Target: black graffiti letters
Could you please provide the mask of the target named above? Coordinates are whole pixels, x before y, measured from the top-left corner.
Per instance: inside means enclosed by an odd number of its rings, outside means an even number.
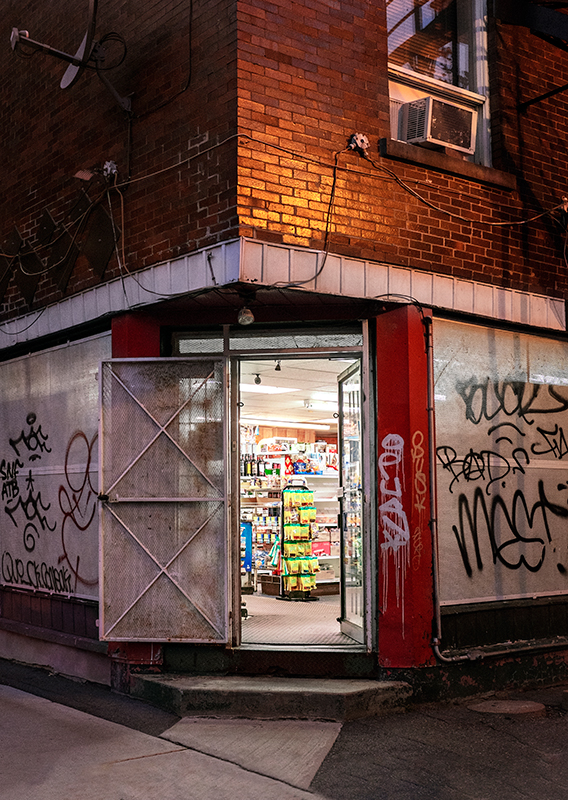
[[[526,467],[529,463],[529,456],[524,448],[515,448],[508,457],[494,450],[482,450],[478,452],[471,449],[463,458],[459,458],[455,448],[445,445],[436,449],[438,460],[442,467],[451,474],[452,479],[448,488],[451,494],[455,483],[462,480],[468,483],[478,481],[486,481],[485,492],[490,495],[491,486],[495,483],[502,484],[506,477],[517,472],[524,473]]]
[[[28,451],[30,461],[34,461],[40,459],[43,452],[48,453],[52,451],[47,445],[48,436],[42,433],[41,425],[34,428],[36,417],[35,413],[29,413],[26,418],[26,421],[30,428],[26,433],[23,429],[18,439],[9,439],[10,446],[14,449],[18,458],[21,454],[18,445],[23,446],[23,449]]]
[[[19,495],[18,477],[19,471],[24,465],[19,459],[8,462],[4,458],[0,464],[0,478],[2,481],[2,501],[13,499]]]
[[[6,550],[2,555],[2,578],[5,583],[19,585],[61,593],[72,593],[71,572],[64,566],[55,567],[42,562],[29,560],[25,562],[21,559],[14,557]]]
[[[544,441],[540,443],[534,443],[531,447],[531,452],[536,455],[552,455],[557,459],[561,459],[568,454],[568,446],[563,429],[556,424],[552,430],[547,430],[541,427],[537,427],[538,432]]]
[[[544,385],[515,380],[492,381],[488,377],[482,383],[473,378],[466,382],[459,382],[456,386],[456,390],[464,402],[466,419],[476,425],[484,420],[490,421],[500,414],[510,417],[514,416],[525,421],[530,426],[535,421],[530,418],[536,415],[560,413],[568,410],[568,396],[564,396],[557,387],[549,384]]]
[[[95,458],[97,434],[89,438],[83,431],[74,431],[63,452],[62,443],[56,441],[53,453],[50,444],[52,440],[39,423],[35,413],[29,412],[18,436],[8,439],[12,454],[0,461],[0,480],[2,487],[2,506],[4,513],[2,569],[2,579],[6,582],[39,590],[67,593],[76,592],[78,583],[91,587],[98,583],[98,574],[93,551],[93,525],[96,521],[97,499]],[[64,451],[66,460],[61,465],[61,455]],[[86,551],[90,557],[82,559]]]
[[[34,493],[34,480],[30,471],[26,480],[28,491],[27,498],[19,494],[14,502],[5,506],[4,510],[10,517],[14,525],[18,527],[16,516],[18,509],[21,509],[28,524],[36,521],[42,530],[54,531],[57,524],[50,525],[44,512],[50,510],[51,504],[44,505],[40,492]],[[26,525],[26,532],[24,535],[24,542],[27,550],[30,551],[30,526]],[[35,535],[39,535],[36,527],[33,523],[31,527],[35,529]]]
[[[500,563],[509,570],[516,570],[524,566],[529,572],[537,572],[545,561],[546,545],[551,543],[549,515],[564,518],[568,517],[568,508],[548,501],[543,482],[538,481],[538,500],[529,508],[522,491],[516,490],[509,506],[501,496],[496,496],[488,503],[480,487],[476,488],[471,501],[464,493],[459,496],[458,507],[459,524],[452,527],[467,576],[473,576],[472,561],[470,557],[472,545],[476,567],[481,572],[484,567],[481,536],[485,534],[488,538],[494,564]]]
[[[439,476],[444,487],[448,512],[446,547],[452,543],[444,567],[450,584],[456,579],[452,571],[460,562],[471,584],[461,587],[467,597],[523,595],[560,589],[559,574],[568,578],[567,559],[568,481],[563,464],[568,461],[568,387],[561,378],[546,378],[541,382],[484,377],[461,380],[456,372],[451,414],[447,417],[451,439],[440,443],[436,450]],[[458,593],[459,580],[451,591]],[[442,416],[439,431],[445,430]]]

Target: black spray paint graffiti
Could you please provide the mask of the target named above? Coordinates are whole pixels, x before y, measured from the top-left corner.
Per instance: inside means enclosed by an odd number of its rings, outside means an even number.
[[[98,584],[97,576],[85,576],[80,573],[80,554],[72,554],[72,546],[81,546],[77,541],[69,542],[69,530],[85,532],[93,522],[96,512],[96,491],[92,484],[93,455],[97,434],[90,441],[81,430],[72,436],[66,448],[64,471],[65,480],[58,490],[62,552],[59,556],[57,568],[42,562],[21,560],[7,551],[3,555],[2,571],[3,579],[11,583],[64,592],[76,591],[78,582],[90,586]],[[16,459],[0,461],[0,476],[5,512],[15,528],[22,529],[23,545],[28,554],[34,552],[41,536],[56,531],[57,523],[53,518],[55,510],[35,487],[35,479],[30,467],[25,478],[21,472],[27,460],[34,463],[53,451],[48,443],[49,437],[37,422],[36,413],[29,413],[26,418],[27,427],[16,439],[9,439],[9,444],[16,454]],[[20,483],[25,479],[25,491]],[[74,586],[72,590],[71,581],[74,576]]]
[[[21,445],[28,453],[29,461],[33,461],[41,459],[41,454],[51,452],[51,450],[47,445],[48,436],[44,435],[40,425],[36,428],[34,428],[36,417],[35,413],[29,413],[26,419],[29,429],[26,433],[23,429],[17,439],[9,439],[10,446],[14,449],[18,458],[21,454],[18,445]]]
[[[6,583],[27,586],[37,589],[41,589],[63,593],[72,593],[71,573],[65,567],[56,567],[50,566],[45,563],[29,560],[25,562],[21,559],[14,557],[6,550],[2,555],[2,578]]]
[[[457,486],[461,490],[457,497],[457,522],[452,528],[466,574],[471,578],[474,574],[473,565],[480,572],[485,568],[482,553],[484,540],[489,542],[493,565],[499,564],[509,570],[523,569],[535,573],[541,569],[552,540],[550,524],[552,518],[568,518],[567,494],[562,495],[562,505],[550,499],[551,487],[546,488],[543,479],[530,482],[528,468],[536,462],[536,456],[561,460],[568,455],[568,447],[563,428],[558,423],[535,425],[535,415],[546,416],[565,413],[568,409],[568,398],[556,386],[510,381],[473,380],[457,384],[456,391],[465,404],[465,421],[479,427],[504,416],[514,420],[489,426],[485,432],[492,442],[487,448],[471,449],[461,456],[452,445],[443,444],[437,448],[438,463],[450,478],[448,491],[451,495]],[[555,487],[559,493],[568,489],[568,484],[558,482]],[[561,574],[568,574],[564,566],[559,562],[556,567]],[[466,491],[470,486],[473,491],[473,496]]]
[[[547,545],[552,541],[549,523],[549,515],[564,518],[568,517],[568,508],[550,502],[547,498],[542,480],[538,484],[538,500],[529,508],[522,491],[516,490],[509,507],[501,497],[497,495],[488,504],[482,491],[479,487],[475,489],[472,501],[464,494],[459,495],[459,524],[451,527],[456,538],[466,573],[470,578],[473,574],[468,546],[468,538],[472,541],[477,569],[481,572],[484,567],[480,546],[480,534],[485,532],[489,538],[494,565],[498,562],[510,570],[516,570],[524,566],[529,572],[538,572],[544,561]],[[527,527],[532,531],[542,530],[544,535],[526,536],[521,531]],[[497,526],[505,530],[507,534],[496,535]],[[558,568],[560,572],[565,572],[565,568],[559,564]],[[505,539],[499,543],[498,539]]]
[[[18,459],[9,462],[4,458],[0,464],[0,478],[2,482],[2,501],[13,499],[19,495],[19,490],[18,479],[19,471],[25,464]]]
[[[555,386],[521,382],[522,381],[492,381],[488,378],[482,382],[478,382],[474,379],[456,384],[456,390],[465,403],[465,418],[476,425],[484,420],[491,421],[499,414],[511,417],[517,417],[531,426],[535,421],[529,418],[536,415],[550,415],[568,410],[568,397],[563,396]]]
[[[25,522],[23,539],[25,549],[31,553],[35,548],[37,538],[40,536],[40,531],[55,531],[56,523],[50,524],[45,513],[50,509],[51,503],[45,504],[42,499],[41,492],[34,493],[34,480],[30,469],[26,482],[28,491],[26,497],[20,494],[16,498],[11,504],[5,505],[4,511],[11,519],[14,525],[18,527],[17,518],[19,509],[23,513]]]

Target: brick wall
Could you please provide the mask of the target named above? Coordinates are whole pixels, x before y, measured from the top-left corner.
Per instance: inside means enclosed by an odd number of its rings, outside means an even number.
[[[73,177],[76,171],[114,160],[119,168],[118,183],[131,182],[110,194],[114,223],[122,232],[120,260],[113,253],[103,278],[110,278],[240,234],[270,241],[320,248],[325,244],[334,252],[559,296],[567,292],[563,230],[547,215],[525,226],[489,226],[486,221],[505,222],[528,218],[554,206],[565,192],[564,133],[568,92],[519,112],[516,103],[565,82],[565,53],[520,28],[490,25],[494,166],[517,180],[513,190],[485,175],[465,176],[455,156],[442,156],[442,168],[379,155],[379,140],[389,134],[384,5],[363,0],[319,1],[210,0],[192,5],[181,0],[99,3],[96,39],[113,30],[124,36],[128,49],[123,64],[105,73],[121,95],[132,95],[133,115],[130,121],[95,74],[88,71],[66,92],[58,87],[66,65],[42,53],[23,61],[7,45],[12,26],[29,29],[31,37],[68,52],[76,51],[86,25],[87,4],[61,0],[54,10],[31,0],[6,2],[0,60],[4,76],[0,123],[4,157],[0,221],[0,243],[15,229],[34,244],[44,207],[58,223],[66,222],[83,182]],[[37,307],[100,282],[100,277],[80,254],[66,286],[58,281],[46,247],[38,251],[44,260],[33,303]],[[4,299],[4,318],[28,309],[20,286],[11,277]],[[354,131],[370,137],[370,161],[344,147]],[[93,180],[88,192],[109,212],[103,184]],[[119,44],[109,45],[109,67],[122,55]],[[330,217],[331,187],[336,191]],[[0,287],[5,264],[0,262]]]
[[[566,94],[519,114],[516,103],[565,81],[564,53],[520,28],[490,24],[494,167],[517,178],[517,190],[495,184],[489,169],[477,179],[460,175],[460,161],[448,153],[443,169],[378,156],[378,140],[388,134],[388,103],[386,77],[385,19],[379,4],[360,2],[340,3],[286,3],[266,10],[262,2],[240,3],[239,129],[252,138],[241,142],[239,165],[239,209],[242,232],[259,238],[322,247],[333,175],[334,156],[356,130],[369,135],[371,163],[351,152],[340,154],[329,241],[330,251],[516,288],[560,296],[566,292],[563,232],[556,221],[547,216],[528,225],[496,226],[487,222],[509,222],[532,217],[559,203],[564,190],[563,144]]]
[[[93,71],[85,71],[73,87],[63,91],[58,86],[67,64],[40,52],[21,60],[9,49],[10,28],[29,29],[31,38],[74,54],[86,28],[87,2],[60,1],[55,9],[36,2],[8,2],[5,10],[0,59],[4,77],[3,101],[0,107],[0,131],[3,143],[3,192],[0,201],[0,243],[15,229],[37,246],[36,236],[43,209],[47,208],[56,222],[69,223],[69,214],[84,183],[73,176],[79,168],[101,167],[107,159],[117,162],[119,184],[127,183],[130,168],[131,184],[110,192],[115,225],[123,231],[125,265],[121,268],[114,254],[104,276],[110,277],[170,258],[233,235],[235,226],[236,133],[236,8],[227,0],[192,4],[181,0],[137,2],[99,2],[96,39],[113,30],[126,40],[127,53],[123,63],[105,74],[121,96],[132,95],[131,122]],[[83,255],[79,257],[65,291],[72,293],[99,282]],[[61,298],[54,269],[41,276],[34,300],[36,306]],[[5,310],[13,314],[27,309],[13,278],[8,285]],[[87,189],[92,198],[101,198],[104,210],[109,212],[103,184],[95,179]],[[108,45],[108,67],[117,63],[123,53],[119,44]],[[42,258],[50,259],[50,247],[38,250]]]

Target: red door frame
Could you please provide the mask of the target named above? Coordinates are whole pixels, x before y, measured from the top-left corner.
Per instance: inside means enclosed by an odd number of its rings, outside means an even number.
[[[377,399],[378,415],[377,434],[378,456],[377,472],[378,480],[377,494],[379,563],[379,663],[385,667],[418,667],[435,663],[432,647],[434,608],[433,595],[428,423],[428,360],[423,319],[426,312],[412,305],[404,305],[377,317]]]

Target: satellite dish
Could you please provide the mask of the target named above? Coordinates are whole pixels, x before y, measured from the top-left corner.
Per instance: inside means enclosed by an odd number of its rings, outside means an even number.
[[[131,102],[130,97],[121,97],[99,67],[104,58],[105,51],[104,44],[108,40],[121,41],[126,51],[124,40],[116,34],[108,34],[99,42],[93,42],[96,24],[97,0],[89,0],[89,16],[87,30],[75,55],[71,55],[55,49],[50,46],[31,39],[27,30],[19,30],[16,26],[12,30],[10,40],[12,49],[17,53],[20,45],[54,56],[69,63],[68,67],[61,80],[60,87],[64,89],[71,87],[77,80],[90,61],[94,61],[98,76],[115,98],[126,113],[131,113]]]
[[[71,63],[67,69],[60,83],[60,88],[65,89],[71,87],[76,81],[80,75],[91,54],[96,23],[97,4],[98,0],[89,0],[89,19],[86,33],[74,57],[81,64]]]

